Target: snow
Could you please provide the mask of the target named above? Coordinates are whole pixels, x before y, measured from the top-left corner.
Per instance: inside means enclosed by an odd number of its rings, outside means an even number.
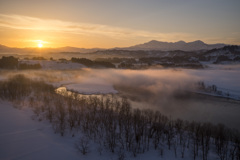
[[[240,78],[240,65],[209,65],[210,68],[202,70],[199,70],[185,69],[182,71],[186,72],[191,75],[196,76],[198,77],[199,81],[203,81],[207,86],[214,85],[216,85],[218,91],[222,91],[224,93],[228,93],[234,97],[240,97],[240,82],[239,84]]]
[[[13,108],[12,104],[0,100],[0,153],[0,159],[3,160],[15,159],[22,160],[33,160],[52,159],[63,160],[70,159],[75,160],[79,159],[79,155],[75,150],[73,146],[73,139],[66,138],[62,138],[58,135],[54,134],[52,128],[50,124],[31,119],[32,111],[26,108],[21,110]]]

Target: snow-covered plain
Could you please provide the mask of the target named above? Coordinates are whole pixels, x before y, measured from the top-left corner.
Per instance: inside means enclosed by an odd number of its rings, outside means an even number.
[[[44,160],[42,159],[48,160],[52,159],[63,160],[69,159],[76,160],[80,158],[73,146],[73,139],[66,137],[62,138],[58,135],[54,134],[52,129],[51,124],[44,122],[40,122],[37,120],[32,120],[33,113],[30,109],[24,108],[21,110],[14,108],[11,103],[0,100],[0,159],[3,160]]]

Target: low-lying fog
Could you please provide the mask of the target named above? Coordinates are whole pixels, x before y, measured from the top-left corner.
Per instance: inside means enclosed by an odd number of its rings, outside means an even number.
[[[57,87],[61,86],[87,94],[88,93],[98,93],[100,92],[107,93],[106,90],[112,93],[118,92],[118,95],[127,97],[131,102],[133,107],[154,109],[155,110],[159,110],[164,114],[173,118],[180,118],[188,120],[203,121],[209,121],[213,123],[223,123],[229,127],[232,127],[240,129],[240,102],[238,101],[204,95],[200,95],[188,91],[194,91],[196,82],[203,81],[209,85],[215,84],[218,87],[240,96],[240,67],[227,68],[227,69],[220,66],[211,66],[211,69],[200,70],[176,69],[178,70],[169,69],[130,70],[104,69],[85,69],[70,71],[59,71],[53,70],[45,71],[0,71],[0,79],[5,79],[10,76],[17,74],[23,74],[33,79],[40,79],[55,85]]]

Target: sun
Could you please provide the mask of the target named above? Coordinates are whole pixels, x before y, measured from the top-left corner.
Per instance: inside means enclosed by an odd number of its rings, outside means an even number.
[[[41,48],[43,47],[43,44],[42,43],[38,43],[38,47]]]

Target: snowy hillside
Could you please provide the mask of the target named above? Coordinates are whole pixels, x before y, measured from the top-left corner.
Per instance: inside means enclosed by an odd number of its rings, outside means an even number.
[[[0,159],[3,160],[17,159],[20,160],[43,160],[41,159],[49,160],[51,159],[64,160],[68,159],[75,160],[79,159],[79,155],[75,150],[73,146],[73,139],[65,137],[66,138],[62,138],[57,135],[53,133],[51,124],[32,119],[33,112],[27,108],[21,110],[14,108],[11,103],[0,100],[0,153]]]
[[[209,61],[218,64],[218,63],[237,62],[239,63],[240,61],[240,46],[225,46],[225,47],[218,49],[216,49],[210,50],[202,54],[198,57],[200,61]]]

